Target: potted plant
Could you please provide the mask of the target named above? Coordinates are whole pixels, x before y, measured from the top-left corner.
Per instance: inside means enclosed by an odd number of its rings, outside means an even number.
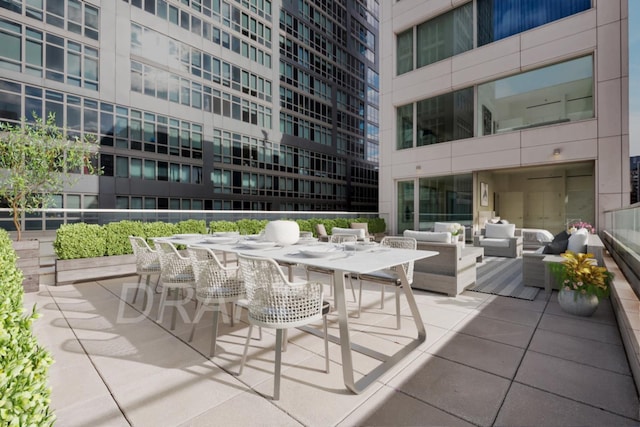
[[[583,316],[591,316],[597,308],[599,300],[609,295],[613,274],[604,267],[598,266],[593,254],[587,253],[575,253],[570,250],[561,255],[564,259],[563,263],[551,264],[552,272],[558,280],[560,287],[558,295],[558,301],[562,309],[571,314]]]

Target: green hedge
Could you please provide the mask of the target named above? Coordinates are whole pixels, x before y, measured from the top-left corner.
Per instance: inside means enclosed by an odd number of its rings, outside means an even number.
[[[16,266],[17,258],[6,230],[0,229],[0,397],[0,425],[13,426],[52,426],[56,417],[50,409],[50,389],[47,382],[49,366],[54,362],[51,356],[44,348],[40,346],[32,332],[32,321],[39,317],[34,308],[26,315],[23,303],[24,290],[22,285],[23,274]]]
[[[56,233],[56,238],[53,243],[53,247],[59,260],[82,258],[97,257],[106,255],[106,231],[104,227],[94,224],[76,223],[74,224],[64,224],[59,227]]]
[[[103,256],[131,254],[132,249],[128,239],[130,235],[143,237],[147,239],[155,237],[163,237],[178,234],[197,233],[204,234],[208,231],[204,220],[187,220],[176,223],[128,221],[126,220],[107,224],[103,226],[80,223],[62,225],[58,230],[53,244],[56,255],[60,260]],[[331,219],[317,218],[296,220],[301,230],[315,232],[315,224],[323,223],[330,234],[332,227],[350,228],[350,222],[367,222],[370,234],[383,233],[386,229],[385,219],[375,218],[358,218],[354,219],[342,218]],[[209,232],[215,232],[238,231],[241,235],[258,234],[264,229],[269,220],[247,219],[242,219],[235,222],[229,221],[211,221],[209,225]]]

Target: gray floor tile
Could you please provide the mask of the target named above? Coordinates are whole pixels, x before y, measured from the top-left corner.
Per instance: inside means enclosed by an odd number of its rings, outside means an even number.
[[[494,426],[514,427],[519,426],[607,426],[638,426],[638,421],[620,416],[596,407],[590,406],[537,389],[522,384],[514,383],[509,391]]]
[[[544,313],[538,328],[577,337],[618,345],[622,345],[622,341],[617,326],[595,322],[591,322],[585,318],[576,316],[558,315]]]
[[[638,397],[632,377],[611,372],[585,365],[534,352],[527,352],[516,377],[516,381],[525,384],[563,396],[596,407],[607,408],[613,413],[632,418],[638,416]]]
[[[446,412],[478,425],[491,425],[497,414],[501,404],[510,384],[509,380],[472,368],[437,357],[425,354],[418,359],[389,382],[389,386],[434,406]]]
[[[55,411],[56,419],[55,425],[67,427],[84,427],[88,426],[97,427],[122,427],[130,425],[114,401],[111,395],[105,393],[105,395],[86,400],[82,400],[75,403],[60,410]]]
[[[588,365],[596,368],[605,369],[626,375],[630,375],[630,371],[624,348],[622,345],[603,343],[595,345],[593,341],[588,339],[562,334],[552,331],[542,330],[538,329],[534,335],[529,349],[535,351],[560,358],[574,361]]]
[[[294,418],[267,400],[261,397],[252,391],[248,391],[227,400],[201,414],[197,415],[180,425],[180,427],[200,427],[223,426],[264,426],[293,427],[303,425]]]
[[[472,426],[474,425],[413,397],[406,394],[385,386],[337,425],[342,427],[359,426],[459,426]]]
[[[429,349],[428,353],[435,354],[440,357],[485,371],[500,376],[511,379],[515,376],[516,371],[524,355],[524,350],[520,348],[460,333],[450,332]]]
[[[535,327],[494,319],[480,315],[466,317],[463,322],[456,324],[452,329],[458,332],[514,346],[526,348],[533,334]]]

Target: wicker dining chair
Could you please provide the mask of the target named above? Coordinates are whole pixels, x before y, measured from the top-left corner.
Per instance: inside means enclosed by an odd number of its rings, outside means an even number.
[[[165,307],[169,293],[173,291],[175,295],[174,299],[177,301],[180,292],[186,289],[190,290],[194,288],[195,284],[195,278],[191,263],[191,259],[180,254],[174,245],[169,241],[158,239],[154,243],[159,253],[159,258],[161,267],[160,280],[163,287],[157,317],[157,322],[161,323],[163,318]],[[171,330],[175,329],[177,306],[174,302],[174,308],[172,313]]]
[[[399,292],[402,285],[400,277],[397,270],[398,266],[391,268],[358,275],[359,285],[358,314],[360,313],[362,302],[362,281],[372,282],[381,284],[381,293],[380,308],[384,310],[384,292],[385,286],[395,286],[395,301],[396,309],[397,329],[401,328],[400,305]],[[411,249],[415,250],[417,247],[417,242],[415,238],[394,236],[385,236],[380,243],[380,247]],[[414,261],[402,264],[402,265],[410,286],[413,280]]]
[[[210,354],[211,358],[215,355],[220,309],[227,303],[234,303],[245,296],[244,282],[239,275],[238,267],[224,267],[213,251],[209,248],[189,246],[188,251],[196,283],[195,294],[198,307],[195,315],[189,341],[193,340],[197,324],[207,310],[213,310],[213,327]],[[233,312],[235,304],[232,304],[228,313],[232,327],[234,322]]]
[[[132,304],[135,304],[140,286],[141,281],[143,276],[146,276],[145,288],[143,304],[143,309],[145,311],[148,303],[147,294],[150,284],[150,279],[152,275],[158,275],[158,282],[161,270],[158,252],[150,247],[144,238],[135,236],[129,236],[129,240],[136,258],[136,272],[139,276],[138,281],[133,298]]]
[[[238,258],[242,276],[245,282],[245,286],[248,303],[248,311],[249,329],[246,340],[239,373],[241,374],[246,361],[249,343],[254,325],[267,328],[276,329],[274,388],[273,399],[278,401],[280,392],[281,360],[281,355],[283,344],[283,333],[286,329],[305,325],[323,319],[325,358],[325,370],[329,373],[329,362],[327,324],[326,316],[330,309],[329,303],[324,301],[322,295],[322,284],[309,282],[293,283],[289,281],[279,265],[274,260],[269,258],[255,257],[239,254]]]
[[[334,271],[330,269],[312,266],[305,266],[306,275],[308,282],[310,279],[310,273],[317,273],[327,275],[329,276],[329,282],[330,296],[334,295],[333,294],[334,282]],[[357,241],[357,236],[349,234],[334,234],[328,237],[328,242],[332,244],[336,244],[351,243],[355,244]],[[357,302],[355,290],[352,283],[351,276],[349,274],[349,281],[352,292],[353,300],[355,302]]]

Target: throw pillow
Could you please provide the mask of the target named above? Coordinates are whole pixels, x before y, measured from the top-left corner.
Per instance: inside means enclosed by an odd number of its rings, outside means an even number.
[[[405,230],[403,233],[404,237],[410,237],[414,238],[418,241],[422,241],[444,243],[451,243],[451,232],[435,232],[423,231]]]
[[[514,237],[515,233],[515,224],[486,224],[485,229],[485,238],[510,238]]]
[[[567,250],[577,253],[586,253],[586,249],[587,243],[589,236],[588,230],[583,228],[576,231],[569,236]]]
[[[543,253],[546,254],[550,254],[559,255],[565,252],[566,252],[568,245],[568,240],[561,240],[555,241],[554,239],[554,241],[548,244],[544,247]]]
[[[568,240],[568,239],[570,235],[567,231],[568,230],[563,230],[563,231],[554,236],[552,241],[555,242],[561,240]]]
[[[363,229],[341,228],[339,227],[333,227],[332,230],[332,235],[339,234],[347,234],[356,235],[358,240],[363,240],[365,237],[365,230]]]

